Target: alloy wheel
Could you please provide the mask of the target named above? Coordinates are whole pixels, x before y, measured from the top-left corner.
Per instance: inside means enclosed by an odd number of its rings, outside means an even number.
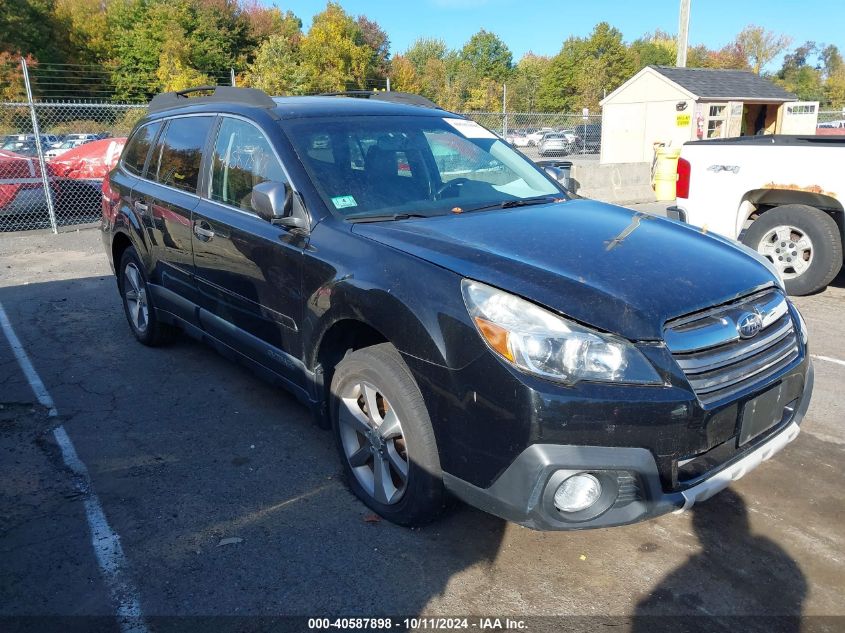
[[[407,487],[409,471],[409,462],[404,434],[398,414],[378,388],[364,381],[352,384],[341,393],[338,421],[341,441],[344,454],[356,479],[363,489],[378,502],[387,505],[398,503],[402,498]]]
[[[813,260],[813,243],[803,230],[791,225],[781,225],[773,228],[764,235],[757,247],[758,252],[769,259],[777,269],[783,279],[791,279],[799,276],[808,270]]]
[[[146,330],[148,326],[149,311],[146,290],[141,274],[135,263],[131,262],[125,266],[124,275],[124,296],[126,303],[128,313],[133,326],[138,332],[143,334]]]

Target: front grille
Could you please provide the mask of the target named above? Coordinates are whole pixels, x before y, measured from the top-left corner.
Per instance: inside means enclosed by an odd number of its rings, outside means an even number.
[[[664,328],[664,338],[669,349],[701,402],[707,404],[723,399],[749,386],[762,383],[794,361],[799,355],[798,339],[785,297],[778,289],[769,289],[731,303],[667,322]],[[743,339],[738,324],[750,315],[758,315],[761,326],[759,333]]]

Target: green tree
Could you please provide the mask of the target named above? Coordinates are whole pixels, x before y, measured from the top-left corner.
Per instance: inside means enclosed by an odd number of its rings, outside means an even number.
[[[419,38],[413,42],[404,55],[414,66],[417,72],[421,73],[430,59],[435,59],[440,61],[444,61],[449,51],[448,47],[443,40],[434,38]]]
[[[30,56],[43,63],[59,63],[69,61],[70,44],[67,40],[67,32],[56,17],[54,0],[3,0],[0,4],[0,51],[15,52]]]
[[[503,40],[493,33],[482,29],[471,37],[461,50],[460,59],[467,64],[479,78],[488,79],[501,83],[505,82],[509,76],[512,68],[512,53]]]
[[[632,61],[632,66],[635,72],[649,65],[666,66],[672,66],[676,63],[677,51],[676,38],[660,30],[656,30],[634,41],[630,46],[630,53]]]
[[[508,98],[507,109],[520,112],[534,112],[537,108],[538,95],[540,86],[551,65],[550,57],[539,56],[529,52],[522,57],[515,67],[511,78],[508,82]]]
[[[835,45],[830,45],[822,49],[821,56],[823,63],[823,71],[825,79],[825,84],[824,89],[826,105],[838,108],[845,106],[845,63],[841,54]]]
[[[566,40],[560,52],[552,59],[551,64],[541,83],[538,101],[539,108],[550,111],[574,111],[583,107],[597,109],[601,99],[633,75],[634,64],[627,48],[623,42],[621,32],[603,21],[598,24],[587,38],[572,37]]]
[[[345,12],[338,3],[329,2],[325,10],[315,15],[311,26],[301,45],[302,61],[307,71],[310,89],[316,92],[339,91],[356,88],[364,88],[373,57],[373,51],[365,42],[361,31],[354,19]]]
[[[763,67],[789,46],[791,40],[788,36],[777,34],[762,27],[754,25],[748,25],[737,35],[736,44],[743,53],[748,64],[756,74],[760,74]]]
[[[787,90],[796,94],[800,99],[809,100],[824,100],[824,83],[821,68],[812,64],[811,60],[815,59],[818,52],[817,45],[813,42],[809,41],[797,47],[785,56],[782,66],[775,76],[774,81],[781,85]]]
[[[176,22],[171,22],[167,26],[159,59],[159,64],[156,74],[159,84],[159,89],[165,91],[177,91],[213,83],[210,78],[194,68],[190,64],[190,46],[181,27]]]
[[[306,93],[308,88],[308,72],[302,62],[299,49],[300,35],[280,33],[269,37],[259,47],[254,60],[249,66],[244,77],[244,83],[249,86],[259,88],[272,95],[294,95]]]

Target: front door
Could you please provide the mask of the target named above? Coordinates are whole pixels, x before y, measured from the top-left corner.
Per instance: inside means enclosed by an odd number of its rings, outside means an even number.
[[[155,266],[151,281],[161,287],[153,290],[159,306],[195,324],[196,319],[191,303],[197,303],[197,293],[193,277],[194,269],[192,249],[192,213],[199,201],[197,190],[203,150],[215,116],[186,116],[171,119],[159,136],[148,165],[146,177],[137,184],[133,191],[136,208],[142,208],[148,219],[147,230]]]
[[[213,336],[247,354],[256,362],[297,383],[301,381],[299,334],[302,302],[300,284],[302,253],[307,237],[297,231],[274,225],[255,214],[251,202],[252,187],[264,181],[283,182],[287,180],[280,161],[263,132],[254,124],[239,118],[221,116],[218,131],[209,157],[210,165],[201,203],[194,211],[193,252],[200,306],[205,309],[199,314],[202,325]]]

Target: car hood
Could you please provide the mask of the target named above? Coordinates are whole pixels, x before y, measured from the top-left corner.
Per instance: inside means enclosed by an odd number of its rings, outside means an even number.
[[[744,247],[724,239],[708,236],[689,226],[620,207],[589,200],[572,201],[519,208],[378,223],[353,224],[353,232],[466,276],[493,285],[538,303],[591,326],[635,340],[660,340],[664,321],[730,300],[764,286],[777,283],[773,274]]]

